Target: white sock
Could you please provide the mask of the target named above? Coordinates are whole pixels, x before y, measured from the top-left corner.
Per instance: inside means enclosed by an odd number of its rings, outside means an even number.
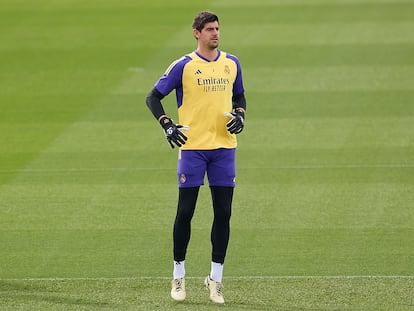
[[[174,267],[173,274],[173,278],[176,279],[184,278],[185,276],[185,261],[174,261]]]
[[[210,278],[216,282],[222,283],[223,269],[223,264],[219,263],[211,262],[211,269]]]

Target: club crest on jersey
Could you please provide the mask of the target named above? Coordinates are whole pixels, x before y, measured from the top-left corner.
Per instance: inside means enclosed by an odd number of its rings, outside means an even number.
[[[230,74],[230,69],[228,65],[225,65],[224,71],[226,74]]]

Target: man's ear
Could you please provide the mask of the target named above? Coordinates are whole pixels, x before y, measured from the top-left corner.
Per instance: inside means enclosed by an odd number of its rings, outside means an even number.
[[[198,40],[200,35],[200,33],[197,29],[193,29],[193,34],[196,40]]]

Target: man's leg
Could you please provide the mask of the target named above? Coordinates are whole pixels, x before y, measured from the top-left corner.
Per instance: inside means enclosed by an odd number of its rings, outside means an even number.
[[[203,185],[206,166],[206,160],[200,152],[189,150],[180,150],[179,155],[177,172],[179,189],[178,206],[173,231],[174,253],[174,261],[184,261],[185,259],[187,248],[190,239],[191,229],[191,222],[195,208],[200,186]]]
[[[223,267],[230,235],[230,222],[233,193],[234,187],[210,186],[211,190],[214,214],[214,218],[211,232],[212,254],[211,271],[209,276],[205,279],[205,283],[210,292],[210,299],[216,303],[224,303],[224,299],[222,291],[222,285]]]
[[[214,281],[221,283],[222,275],[222,268],[226,254],[230,233],[230,221],[232,205],[233,193],[235,185],[235,161],[236,149],[218,149],[212,152],[207,170],[213,204],[214,218],[211,231],[212,255],[212,277]]]
[[[230,224],[231,210],[233,195],[234,187],[210,186],[213,204],[214,218],[212,226],[211,234],[212,252],[212,262],[223,264],[225,259],[227,249],[230,235]],[[221,282],[221,279],[216,281]]]
[[[179,195],[177,211],[173,231],[174,253],[174,261],[181,261],[185,260],[186,252],[188,244],[190,239],[191,231],[191,222],[195,209],[197,199],[199,191],[199,187],[193,187],[189,188],[179,188]]]
[[[185,260],[186,253],[191,234],[191,222],[195,209],[197,199],[199,191],[199,187],[193,187],[189,188],[179,188],[179,194],[177,211],[173,229],[173,243],[174,261],[180,262]]]
[[[186,298],[185,283],[184,276],[185,278],[185,258],[188,244],[190,239],[191,231],[191,220],[193,216],[199,191],[199,187],[192,187],[190,188],[179,188],[179,195],[177,211],[173,231],[173,242],[174,264],[172,287],[171,296],[174,300],[182,301]]]

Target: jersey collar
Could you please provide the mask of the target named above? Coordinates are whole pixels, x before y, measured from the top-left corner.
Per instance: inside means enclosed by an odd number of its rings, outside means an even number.
[[[196,55],[207,62],[213,62],[218,60],[221,55],[221,51],[220,50],[216,50],[218,51],[217,57],[213,60],[212,61],[204,57],[196,51],[195,52]]]

